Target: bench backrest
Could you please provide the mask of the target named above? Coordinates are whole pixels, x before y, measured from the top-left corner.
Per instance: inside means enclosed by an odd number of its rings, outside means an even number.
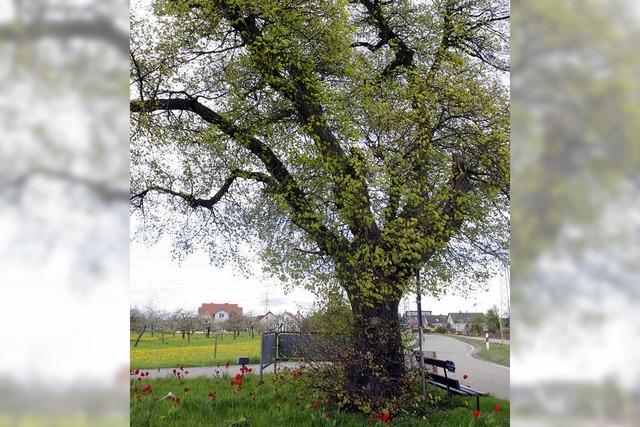
[[[454,389],[458,389],[460,388],[460,384],[458,380],[439,375],[437,374],[429,373],[429,379]]]
[[[424,358],[424,363],[430,365],[436,366],[447,370],[450,372],[455,373],[455,365],[453,361],[447,360],[442,360],[425,357]]]

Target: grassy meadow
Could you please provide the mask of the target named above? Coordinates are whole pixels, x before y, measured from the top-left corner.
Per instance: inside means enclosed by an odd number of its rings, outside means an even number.
[[[473,356],[478,358],[484,360],[504,366],[510,366],[510,346],[494,343],[490,343],[490,349],[487,351],[484,340],[472,339],[456,336],[453,337],[474,346],[474,351]]]
[[[164,342],[161,334],[156,332],[152,337],[150,332],[145,332],[137,347],[133,347],[137,338],[137,333],[130,333],[130,368],[152,368],[175,367],[181,364],[189,367],[202,366],[212,366],[217,364],[236,363],[237,356],[248,356],[251,363],[259,363],[260,357],[260,335],[255,333],[253,340],[250,333],[244,332],[234,339],[232,335],[218,335],[216,356],[214,359],[214,333],[208,338],[203,334],[192,334],[189,342],[185,336],[183,340],[181,334],[164,333]]]
[[[132,378],[131,405],[131,426],[214,426],[227,427],[242,426],[261,427],[284,426],[340,426],[351,427],[367,425],[386,425],[372,414],[368,415],[343,412],[336,407],[329,396],[323,396],[306,388],[299,380],[287,380],[292,376],[286,373],[265,375],[263,384],[259,384],[259,377],[253,373],[245,375],[240,388],[231,384],[229,378],[202,378],[184,379],[172,378],[148,380]],[[395,426],[509,426],[509,402],[487,397],[481,399],[481,412],[476,420],[473,415],[474,403],[471,399],[456,398],[442,407],[429,409],[420,417],[400,415],[389,421]],[[177,399],[161,399],[170,392],[174,393]],[[441,389],[432,388],[429,393],[444,395]],[[495,404],[501,405],[501,410],[494,414]]]

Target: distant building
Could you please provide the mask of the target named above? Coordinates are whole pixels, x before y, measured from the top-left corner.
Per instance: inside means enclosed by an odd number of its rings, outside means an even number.
[[[416,310],[410,310],[405,312],[405,317],[407,321],[408,321],[412,328],[418,328],[418,311]],[[422,310],[423,326],[423,327],[427,325],[425,321],[426,316],[428,316],[432,315],[432,311],[430,310]]]
[[[298,310],[296,315],[286,311],[280,315],[281,321],[284,329],[289,330],[299,330],[302,323],[305,319]]]
[[[451,329],[452,330],[457,333],[465,333],[469,331],[469,327],[474,319],[479,318],[484,322],[485,320],[485,313],[480,313],[459,312],[457,313],[449,313],[447,321],[448,324]]]
[[[236,304],[222,303],[224,304],[212,303],[203,303],[198,310],[198,314],[203,315],[208,315],[212,317],[215,321],[227,321],[232,314],[241,315],[243,314],[243,309]]]
[[[265,329],[273,329],[277,327],[277,325],[278,319],[276,315],[269,311],[263,315],[259,315],[256,317],[256,321],[261,324],[264,328]]]
[[[432,332],[439,328],[446,328],[448,320],[448,315],[426,315],[423,319],[423,325]]]
[[[295,330],[299,330],[301,324],[305,319],[303,315],[299,311],[295,314],[286,311],[281,314],[277,315],[269,311],[266,313],[256,317],[256,321],[263,325],[265,329],[279,329],[292,331]]]

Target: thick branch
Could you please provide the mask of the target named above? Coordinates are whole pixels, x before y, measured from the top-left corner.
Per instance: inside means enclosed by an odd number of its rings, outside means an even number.
[[[474,187],[471,179],[471,172],[466,165],[464,155],[455,153],[452,157],[452,176],[448,184],[444,186],[442,190],[447,192],[442,203],[434,207],[438,213],[437,218],[446,218],[444,224],[434,224],[429,222],[433,215],[429,215],[425,205],[428,201],[424,200],[419,204],[406,205],[399,217],[408,219],[413,218],[417,219],[419,227],[424,235],[436,242],[436,247],[431,247],[421,255],[421,262],[426,262],[439,247],[443,247],[460,229],[465,219],[462,207],[465,195],[469,193]]]
[[[252,179],[266,184],[272,186],[276,185],[275,181],[268,175],[263,173],[247,171],[237,169],[233,171],[230,176],[226,178],[220,189],[210,198],[205,199],[201,198],[197,198],[192,194],[183,193],[167,188],[156,186],[151,186],[140,192],[131,196],[130,200],[140,207],[144,198],[149,192],[153,191],[170,195],[182,198],[186,202],[192,207],[202,207],[211,210],[222,198],[229,190],[234,181],[238,178]]]
[[[465,159],[463,154],[453,153],[452,172],[452,177],[449,184],[449,196],[440,209],[441,213],[446,219],[445,226],[436,233],[436,239],[443,244],[447,243],[455,233],[459,231],[465,219],[461,209],[464,196],[473,189],[473,184],[470,178],[470,172],[465,163]],[[431,256],[431,254],[425,254],[423,259],[428,260]]]
[[[367,43],[356,43],[351,46],[364,46],[373,51],[380,49],[383,45],[388,45],[394,50],[395,56],[391,63],[386,66],[382,74],[385,76],[390,75],[397,67],[413,67],[414,50],[410,48],[395,30],[391,26],[388,19],[384,16],[381,3],[377,0],[362,0],[361,2],[366,8],[368,12],[379,32],[380,41],[375,46]]]
[[[348,223],[353,236],[369,239],[380,234],[373,216],[365,177],[358,173],[353,163],[356,159],[347,155],[328,125],[324,115],[323,107],[319,101],[319,94],[310,82],[316,78],[302,65],[289,60],[285,67],[290,77],[284,77],[280,71],[272,65],[272,60],[265,61],[259,54],[253,56],[264,78],[269,81],[271,86],[279,92],[293,104],[302,125],[309,130],[324,159],[329,165],[328,169],[334,176],[334,194],[338,209]],[[250,51],[258,52],[262,47],[257,42],[262,37],[262,33],[256,24],[256,16],[252,14],[245,16],[240,8],[224,1],[219,1],[219,7],[231,26],[239,33]],[[305,59],[301,58],[300,63],[305,64]]]
[[[277,186],[277,192],[284,198],[291,210],[291,218],[292,222],[308,233],[317,245],[328,255],[333,255],[343,243],[339,237],[324,225],[317,206],[310,200],[276,154],[258,138],[246,134],[237,126],[206,106],[191,98],[187,99],[174,99],[136,100],[130,102],[131,111],[141,113],[146,112],[175,110],[190,111],[198,115],[207,122],[213,124],[221,131],[233,139],[261,160],[265,168],[269,173]]]

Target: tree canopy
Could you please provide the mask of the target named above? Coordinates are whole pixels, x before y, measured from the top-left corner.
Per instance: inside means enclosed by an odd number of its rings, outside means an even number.
[[[507,258],[509,191],[509,101],[504,76],[508,69],[508,2],[483,0],[410,1],[156,0],[150,16],[140,12],[132,17],[131,77],[132,138],[132,208],[143,214],[145,235],[174,235],[176,249],[181,255],[203,247],[215,262],[240,261],[247,248],[261,255],[266,269],[282,280],[313,286],[338,283],[350,296],[361,295],[372,301],[397,300],[406,291],[417,268],[428,265],[424,272],[435,292],[441,283],[485,273],[492,260]]]

